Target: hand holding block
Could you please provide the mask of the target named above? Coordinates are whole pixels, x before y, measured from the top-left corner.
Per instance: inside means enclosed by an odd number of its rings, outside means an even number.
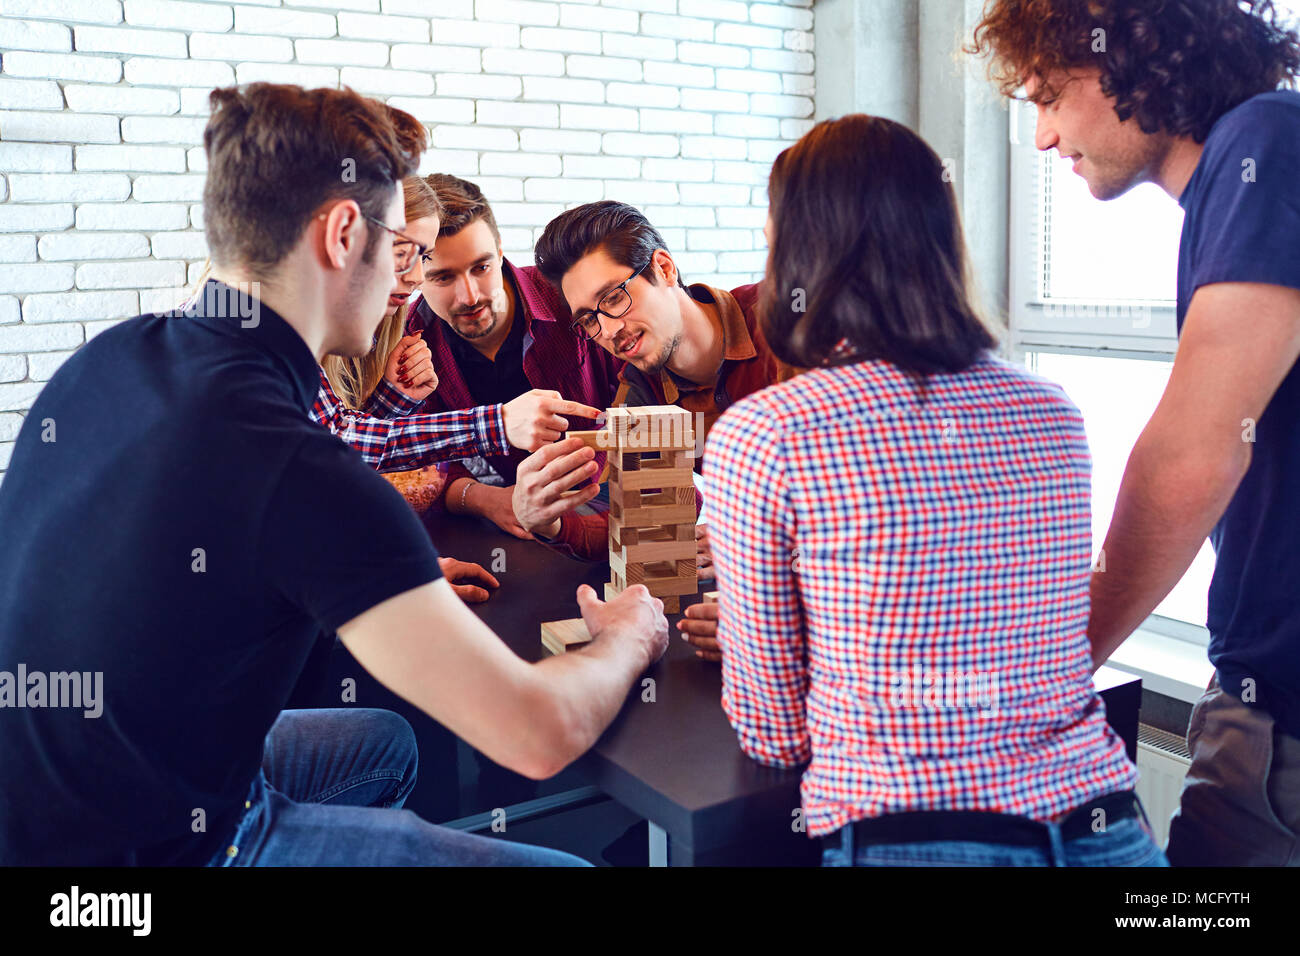
[[[570,431],[566,433],[565,438],[580,438],[585,446],[597,451],[605,451],[613,448],[613,440],[611,435],[608,431],[598,430],[590,430],[588,431]]]
[[[577,647],[590,642],[591,637],[583,619],[578,618],[559,621],[541,623],[541,640],[545,648],[552,654],[562,654],[570,647]]]

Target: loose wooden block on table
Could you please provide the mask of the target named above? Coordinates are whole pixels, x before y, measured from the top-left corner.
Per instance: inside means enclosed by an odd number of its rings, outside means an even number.
[[[552,654],[562,654],[570,647],[580,646],[590,642],[591,637],[583,619],[578,618],[541,623],[541,640],[545,648]]]
[[[703,603],[708,604],[714,604],[718,603],[718,591],[709,591],[703,593]]]

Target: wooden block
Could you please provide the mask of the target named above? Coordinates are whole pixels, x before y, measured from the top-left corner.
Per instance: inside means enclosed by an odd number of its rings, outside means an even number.
[[[620,552],[623,548],[637,545],[640,540],[640,530],[635,528],[624,528],[611,521],[609,528],[609,548],[611,553]]]
[[[690,468],[648,467],[651,463],[643,461],[641,470],[620,474],[618,483],[624,490],[664,488],[673,488],[681,486],[693,486],[693,473]]]
[[[615,443],[621,443],[621,439],[625,436],[633,419],[631,410],[625,406],[606,409],[606,415],[605,428],[611,435]]]
[[[620,446],[615,446],[610,450],[608,460],[612,468],[618,470],[620,474],[638,471],[641,466],[642,452],[627,451]]]
[[[629,565],[622,557],[620,552],[611,552],[609,558],[611,573],[614,580],[625,587],[644,582],[646,572],[643,564],[637,563]]]
[[[551,654],[562,654],[571,647],[577,647],[590,642],[591,637],[583,619],[578,618],[541,623],[541,641]]]
[[[619,446],[632,449],[652,450],[663,447],[678,448],[693,447],[694,441],[690,412],[673,405],[624,407],[607,410],[606,426]]]
[[[645,584],[652,596],[659,597],[664,603],[666,613],[680,613],[680,596],[697,593],[697,582],[693,580],[684,582],[671,579],[653,584]],[[622,591],[611,582],[606,582],[604,586],[604,600],[609,601],[615,598]]]
[[[708,604],[714,604],[718,603],[718,599],[719,591],[708,591],[703,593],[703,603]]]
[[[653,596],[662,597],[670,595],[692,595],[698,592],[698,580],[692,576],[691,578],[669,578],[642,582]]]
[[[676,540],[660,541],[645,541],[644,536],[639,544],[625,545],[619,552],[611,552],[611,557],[617,553],[625,563],[664,561],[673,561],[681,559],[695,560],[696,548],[694,542],[681,542]]]
[[[660,505],[622,510],[621,514],[615,515],[611,504],[611,520],[617,517],[622,527],[641,527],[665,525],[676,525],[695,521],[696,514],[694,503],[687,505]]]
[[[608,431],[600,430],[578,430],[565,433],[565,438],[581,438],[584,445],[598,451],[606,451],[614,447],[612,437]]]
[[[669,489],[665,491],[642,491],[637,493],[639,497],[634,500],[629,500],[625,498],[623,503],[630,508],[641,508],[654,506],[671,505],[679,503],[676,499],[675,494],[676,489]]]

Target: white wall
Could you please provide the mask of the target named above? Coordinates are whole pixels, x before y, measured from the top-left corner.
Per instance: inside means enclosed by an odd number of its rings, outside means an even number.
[[[421,172],[452,172],[479,182],[494,208],[509,258],[526,263],[542,226],[567,206],[610,197],[640,205],[660,228],[688,279],[728,286],[752,280],[762,272],[766,177],[775,154],[812,126],[814,84],[812,0],[565,0],[254,0],[238,4],[173,0],[0,0],[0,477],[8,463],[22,415],[59,364],[85,340],[125,317],[174,305],[206,254],[202,231],[203,131],[212,87],[263,80],[318,86],[348,85],[413,113],[430,127],[432,144]]]
[[[987,0],[818,0],[815,31],[817,40],[816,74],[822,93],[816,98],[816,118],[820,120],[852,112],[867,112],[903,123],[923,137],[948,166],[961,207],[966,240],[975,278],[975,293],[987,317],[1004,326],[1008,312],[1009,160],[1007,104],[988,82],[985,65],[961,52],[982,15]]]

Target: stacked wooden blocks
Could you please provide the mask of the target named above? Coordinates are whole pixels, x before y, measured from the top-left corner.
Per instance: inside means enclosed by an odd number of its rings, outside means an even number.
[[[696,593],[695,494],[692,465],[695,442],[690,413],[674,405],[609,408],[606,423],[609,470],[609,540],[611,580],[606,586],[606,599],[635,584],[644,584],[651,594],[662,599],[667,613],[678,613],[681,595]]]
[[[680,612],[680,596],[697,592],[695,525],[696,517],[693,454],[695,442],[690,413],[674,405],[608,408],[605,430],[569,432],[566,437],[580,437],[589,448],[608,452],[610,581],[605,586],[606,601],[635,583],[645,585],[651,594],[662,599],[666,613]],[[563,654],[567,648],[585,644],[591,639],[582,618],[541,624],[542,645],[552,654]]]

